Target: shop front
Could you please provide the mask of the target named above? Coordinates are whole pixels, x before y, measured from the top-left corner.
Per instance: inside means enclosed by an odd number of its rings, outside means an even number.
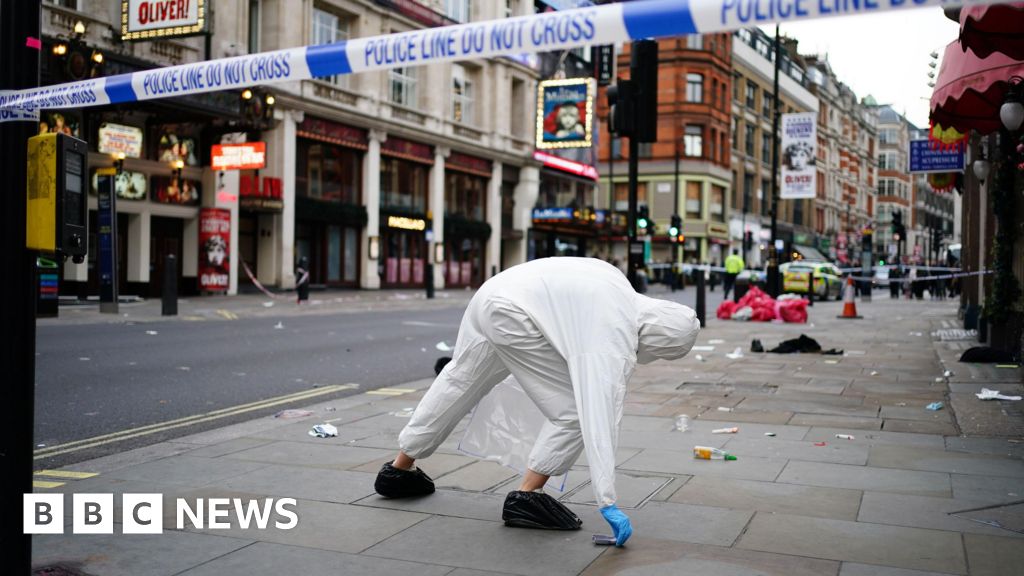
[[[449,288],[468,287],[479,287],[489,274],[485,267],[487,243],[492,230],[486,219],[488,186],[492,173],[492,161],[453,151],[445,161],[445,219],[444,224],[445,266],[444,270],[445,286]]]
[[[540,174],[540,186],[537,203],[533,211],[532,226],[529,232],[528,249],[528,260],[557,256],[586,256],[595,254],[598,244],[597,237],[599,228],[604,226],[603,214],[594,209],[594,204],[597,185],[591,174],[596,178],[596,172],[582,171],[574,173],[563,172],[546,163]],[[558,158],[558,162],[569,162]],[[584,168],[593,168],[580,164]]]
[[[295,212],[295,250],[296,264],[304,257],[308,259],[311,285],[354,288],[359,286],[360,250],[360,237],[367,220],[366,207],[361,203],[363,158],[368,146],[366,130],[307,116],[296,129],[295,180],[296,201]]]
[[[408,288],[425,286],[425,267],[429,253],[427,235],[432,226],[427,213],[430,170],[434,161],[434,152],[431,146],[392,136],[381,144],[380,181],[380,237],[381,287],[386,288]]]

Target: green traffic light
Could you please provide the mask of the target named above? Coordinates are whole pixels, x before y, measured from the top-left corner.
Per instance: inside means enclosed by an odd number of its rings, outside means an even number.
[[[879,260],[878,264],[879,266],[883,266],[885,265],[885,261],[883,260]]]
[[[668,231],[668,235],[673,237],[678,236],[678,228],[674,227],[670,227]]]
[[[648,224],[647,220],[644,218],[639,218],[637,221],[637,227],[640,228],[647,228]]]

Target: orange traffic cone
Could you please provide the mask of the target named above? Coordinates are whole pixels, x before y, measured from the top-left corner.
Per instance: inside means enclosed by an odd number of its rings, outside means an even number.
[[[843,313],[837,318],[846,319],[859,319],[863,317],[857,314],[854,293],[855,293],[853,281],[852,277],[847,276],[847,282],[844,288],[844,304]]]

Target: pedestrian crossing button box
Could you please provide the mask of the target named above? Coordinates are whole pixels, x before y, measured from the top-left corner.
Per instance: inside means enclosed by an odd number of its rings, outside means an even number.
[[[87,233],[87,216],[88,204],[86,192],[87,162],[88,151],[86,142],[63,133],[47,133],[31,137],[28,141],[26,247],[43,253],[58,254],[65,258],[70,257],[76,263],[84,262],[88,250]]]

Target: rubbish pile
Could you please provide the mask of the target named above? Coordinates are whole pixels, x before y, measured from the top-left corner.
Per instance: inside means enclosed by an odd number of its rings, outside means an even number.
[[[757,287],[751,287],[744,296],[736,302],[728,300],[722,302],[718,308],[716,314],[718,319],[729,320],[766,322],[780,320],[789,323],[806,323],[808,301],[798,296],[790,294],[781,295],[777,300],[771,297]]]

